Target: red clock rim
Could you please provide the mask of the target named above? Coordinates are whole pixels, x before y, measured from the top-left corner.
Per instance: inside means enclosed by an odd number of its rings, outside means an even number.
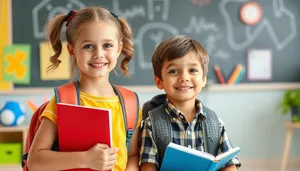
[[[244,23],[248,25],[255,25],[261,20],[262,16],[262,9],[259,3],[252,1],[250,2],[248,2],[244,3],[240,9],[240,18],[243,22]],[[248,7],[250,6],[255,6],[258,10],[258,16],[256,20],[250,20],[250,21],[246,19],[246,18],[243,14],[243,10],[244,10]]]

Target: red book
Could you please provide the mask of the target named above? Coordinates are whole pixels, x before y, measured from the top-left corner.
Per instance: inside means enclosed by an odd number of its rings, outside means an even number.
[[[108,109],[94,108],[90,107],[67,104],[61,103],[57,103],[57,122],[58,132],[59,150],[64,152],[85,151],[91,148],[97,143],[107,144],[110,148],[112,142],[111,129],[112,131],[111,122],[111,111]],[[67,171],[93,171],[93,169],[70,169]]]

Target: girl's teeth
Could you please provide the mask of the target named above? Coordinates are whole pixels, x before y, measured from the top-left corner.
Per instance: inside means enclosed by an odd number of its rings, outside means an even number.
[[[103,64],[92,64],[92,66],[100,67],[101,66],[105,66],[104,62]]]

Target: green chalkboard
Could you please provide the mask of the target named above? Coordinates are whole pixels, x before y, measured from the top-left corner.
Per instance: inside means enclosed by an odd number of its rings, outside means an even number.
[[[154,50],[158,43],[167,38],[174,35],[183,34],[191,36],[201,42],[208,51],[210,56],[210,62],[208,79],[214,82],[218,82],[212,66],[217,63],[221,68],[226,80],[235,66],[240,63],[247,67],[247,53],[249,49],[270,49],[272,52],[272,79],[267,81],[261,80],[264,82],[300,82],[300,47],[300,40],[298,31],[300,27],[298,18],[300,18],[300,0],[294,0],[285,1],[281,0],[258,0],[263,12],[263,16],[260,22],[254,26],[248,26],[242,23],[239,17],[239,10],[241,6],[247,0],[129,0],[124,1],[118,0],[27,0],[12,0],[13,13],[13,43],[21,43],[30,44],[32,48],[31,53],[31,83],[28,85],[14,85],[17,87],[50,87],[59,85],[68,81],[43,81],[40,79],[39,66],[39,43],[44,40],[43,28],[47,19],[52,17],[62,12],[66,13],[71,9],[78,9],[88,6],[97,5],[106,7],[118,15],[127,19],[132,27],[134,43],[135,43],[135,55],[130,65],[130,69],[132,74],[131,78],[124,77],[111,74],[111,79],[114,84],[141,86],[146,85],[154,85],[153,78],[153,73],[151,65],[151,57]],[[247,80],[247,74],[241,82],[255,82]]]

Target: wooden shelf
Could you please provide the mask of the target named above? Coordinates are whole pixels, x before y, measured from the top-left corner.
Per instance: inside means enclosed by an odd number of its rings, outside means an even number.
[[[214,91],[212,92],[219,91],[266,91],[285,90],[292,90],[299,89],[300,91],[300,83],[240,83],[242,84],[231,85],[227,85],[215,84],[209,85],[203,90],[206,91]]]
[[[2,143],[19,142],[23,144],[24,147],[26,139],[28,128],[27,126],[9,127],[6,127],[0,126],[0,143]],[[0,171],[22,171],[22,169],[21,164],[0,164]]]
[[[285,127],[290,128],[295,128],[300,129],[300,123],[295,123],[291,121],[287,122],[285,122],[284,125]]]
[[[20,132],[27,131],[28,127],[26,126],[11,127],[4,127],[0,126],[0,132]]]
[[[211,84],[206,86],[203,90],[204,91],[210,91],[214,92],[223,91],[268,91],[283,90],[300,89],[300,83],[243,83],[234,85],[229,85]],[[14,90],[6,92],[0,92],[0,95],[13,95],[42,94],[52,93],[53,95],[53,88],[15,88]],[[147,93],[160,93],[164,91],[160,90],[155,86],[123,86],[125,87],[132,90],[136,92]]]
[[[28,131],[28,127],[24,126],[14,127],[4,127],[0,126],[0,142],[20,142],[25,146],[26,139]]]

